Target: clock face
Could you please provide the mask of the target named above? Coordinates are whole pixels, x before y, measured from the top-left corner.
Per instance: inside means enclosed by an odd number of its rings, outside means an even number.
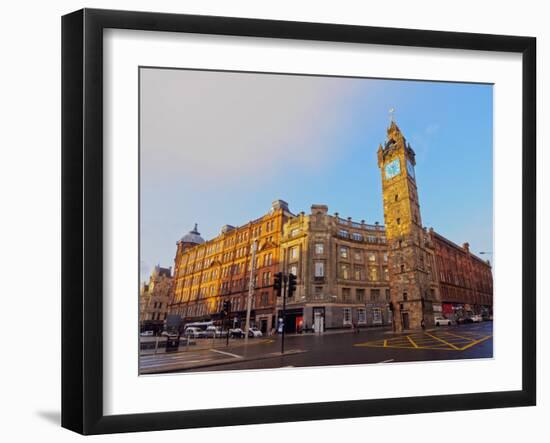
[[[407,168],[407,171],[410,177],[411,176],[414,180],[415,176],[414,167],[410,161],[408,159],[406,164]]]
[[[385,170],[385,175],[386,179],[390,179],[395,176],[399,174],[400,174],[400,163],[399,159],[394,159],[394,160],[387,164],[386,163]]]

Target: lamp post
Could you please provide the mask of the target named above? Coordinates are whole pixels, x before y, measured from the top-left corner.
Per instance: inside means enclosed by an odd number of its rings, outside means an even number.
[[[254,283],[255,261],[258,241],[254,239],[252,246],[251,267],[250,272],[248,293],[247,302],[246,320],[245,327],[245,349],[247,349],[248,339],[249,334],[250,320],[252,299],[254,292]]]

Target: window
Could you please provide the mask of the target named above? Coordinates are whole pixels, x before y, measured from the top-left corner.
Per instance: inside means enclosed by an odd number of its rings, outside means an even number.
[[[298,276],[298,266],[295,264],[289,266],[289,273],[294,275],[297,276]]]
[[[388,254],[385,252],[383,255],[383,259],[384,263],[387,263],[388,261]]]
[[[321,286],[315,286],[314,290],[314,294],[316,298],[321,298],[322,294],[323,287]]]
[[[408,296],[407,292],[403,292],[403,300],[406,301],[408,300]]]
[[[400,271],[401,273],[405,272],[405,269],[404,264],[401,264],[400,267]]]
[[[381,309],[377,308],[374,308],[372,312],[373,314],[373,324],[381,324],[383,323]]]
[[[397,224],[400,225],[400,218],[397,218],[396,221]]]
[[[349,266],[346,264],[341,264],[340,267],[340,277],[343,279],[349,279],[349,275],[350,271],[349,270]]]
[[[342,288],[342,300],[345,302],[350,302],[351,300],[351,289],[349,288]]]
[[[387,267],[384,267],[383,270],[384,279],[385,281],[389,281],[389,271]]]
[[[290,248],[290,259],[297,259],[299,255],[298,251],[298,247],[296,246]]]
[[[340,247],[340,257],[346,259],[347,259],[349,254],[348,249],[347,247]]]
[[[365,300],[365,289],[358,289],[360,288],[356,289],[356,298],[358,302],[364,302]]]
[[[366,323],[366,309],[364,308],[360,308],[357,310],[358,320],[358,324],[363,325],[367,324]]]
[[[320,261],[316,261],[315,264],[315,277],[324,277],[324,262]]]
[[[343,324],[346,325],[350,325],[352,320],[351,309],[352,308],[343,308]]]
[[[380,297],[380,289],[371,289],[370,293],[371,295],[371,301],[379,301]]]
[[[316,243],[315,246],[315,252],[317,255],[321,255],[324,254],[324,243]]]
[[[359,281],[364,279],[363,268],[357,267],[355,267],[354,272],[354,279]]]
[[[349,232],[346,230],[341,229],[340,231],[339,229],[339,236],[345,238],[349,238]]]
[[[295,228],[291,230],[290,236],[293,237],[297,236],[299,234],[300,230],[301,229]]]
[[[354,260],[358,262],[362,262],[362,254],[361,250],[354,250]]]
[[[268,304],[268,293],[266,292],[262,292],[261,295],[261,305],[263,306],[267,306]]]
[[[376,261],[376,254],[371,252],[369,253],[368,254],[368,261],[372,263],[375,263]]]
[[[373,281],[377,281],[378,279],[378,269],[375,267],[370,267],[369,270],[369,280]]]
[[[352,239],[356,241],[361,241],[363,240],[363,236],[361,234],[357,233],[353,233],[352,235]]]

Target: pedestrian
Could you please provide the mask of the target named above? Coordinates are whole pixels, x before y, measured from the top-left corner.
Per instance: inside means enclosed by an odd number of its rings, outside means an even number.
[[[425,329],[425,323],[423,318],[421,321],[421,327],[424,332]]]

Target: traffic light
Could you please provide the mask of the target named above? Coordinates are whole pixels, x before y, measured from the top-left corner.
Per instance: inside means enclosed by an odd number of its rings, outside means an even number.
[[[279,272],[274,275],[274,279],[273,288],[277,296],[280,297],[282,288],[283,276],[282,272]]]
[[[288,276],[288,297],[292,297],[294,292],[296,291],[296,282],[297,278],[294,274],[290,273]]]
[[[224,317],[228,315],[230,315],[229,314],[231,310],[231,303],[229,300],[225,300],[223,303],[223,308],[222,313]]]

